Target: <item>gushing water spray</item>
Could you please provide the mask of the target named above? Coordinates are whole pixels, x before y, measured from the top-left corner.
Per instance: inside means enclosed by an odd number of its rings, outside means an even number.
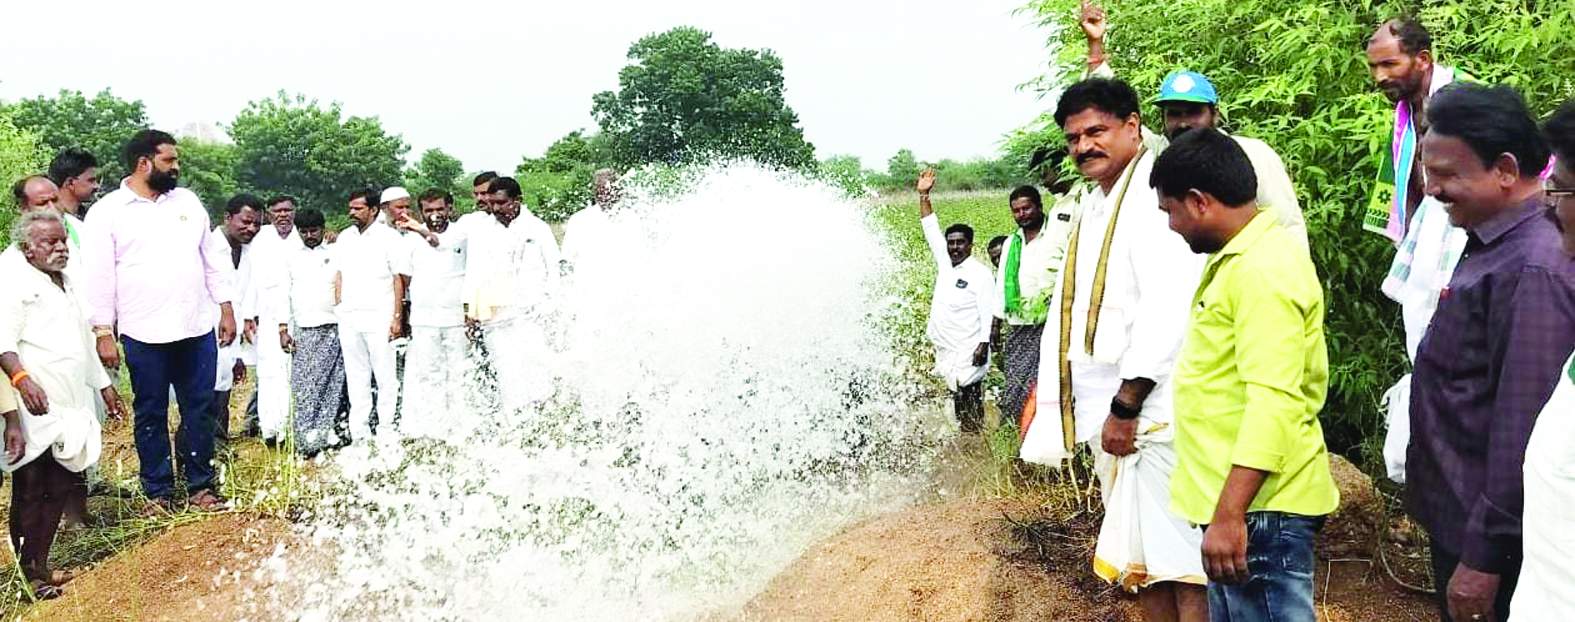
[[[555,398],[527,413],[430,412],[474,433],[457,443],[387,441],[343,450],[327,465],[330,493],[306,523],[310,548],[277,563],[276,581],[293,583],[304,597],[303,620],[682,619],[730,615],[809,544],[858,518],[907,503],[924,490],[928,466],[948,428],[944,416],[914,408],[916,389],[884,328],[897,305],[887,287],[893,259],[861,206],[826,185],[745,165],[706,169],[681,195],[632,187],[560,292],[549,331]]]

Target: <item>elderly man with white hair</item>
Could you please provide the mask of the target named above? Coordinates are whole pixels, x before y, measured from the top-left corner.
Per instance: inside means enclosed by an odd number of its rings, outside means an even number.
[[[123,406],[95,350],[91,327],[73,292],[73,284],[63,271],[70,256],[67,230],[61,216],[50,210],[28,211],[17,218],[13,233],[14,247],[0,254],[0,281],[7,290],[0,298],[0,369],[20,397],[21,407],[5,414],[5,460],[0,469],[13,474],[9,531],[22,570],[38,598],[53,598],[60,594],[59,585],[70,579],[68,573],[52,572],[48,566],[48,553],[72,489],[81,485],[82,472],[98,460],[101,450],[101,428],[96,414],[95,394],[102,398],[111,417],[123,417]]]

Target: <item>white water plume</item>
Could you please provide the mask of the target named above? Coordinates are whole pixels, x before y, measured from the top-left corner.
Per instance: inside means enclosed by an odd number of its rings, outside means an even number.
[[[917,392],[885,329],[897,306],[883,285],[896,265],[862,205],[826,185],[745,165],[710,168],[679,196],[631,189],[559,295],[551,335],[556,396],[544,409],[511,419],[476,413],[431,413],[454,420],[501,421],[458,445],[389,441],[346,449],[327,460],[328,496],[306,521],[308,551],[293,553],[273,579],[295,584],[305,602],[279,614],[310,620],[664,620],[727,617],[811,543],[864,516],[903,505],[924,492],[931,459],[950,428],[938,411],[914,408]]]

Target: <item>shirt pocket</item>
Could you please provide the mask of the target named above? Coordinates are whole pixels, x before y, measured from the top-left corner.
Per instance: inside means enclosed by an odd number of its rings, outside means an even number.
[[[1127,301],[1107,299],[1101,307],[1094,341],[1093,360],[1098,363],[1111,365],[1118,364],[1130,346],[1130,328],[1135,315],[1131,306]],[[1086,343],[1086,336],[1076,335],[1080,342]]]

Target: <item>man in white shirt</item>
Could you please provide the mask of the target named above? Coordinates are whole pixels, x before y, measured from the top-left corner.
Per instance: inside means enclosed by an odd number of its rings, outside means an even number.
[[[1074,442],[1089,442],[1105,496],[1106,512],[1094,561],[1096,575],[1137,592],[1148,620],[1207,620],[1206,576],[1201,565],[1201,533],[1169,513],[1169,478],[1175,462],[1171,371],[1186,330],[1189,306],[1201,276],[1203,257],[1192,253],[1185,240],[1171,231],[1156,194],[1147,185],[1155,154],[1143,144],[1138,98],[1130,86],[1118,80],[1092,78],[1073,85],[1062,94],[1055,115],[1080,172],[1096,186],[1084,196],[1080,220],[1071,236],[1060,281],[1052,297],[1051,348],[1040,364],[1039,406],[1024,447],[1038,452],[1024,459],[1056,464],[1071,454]],[[1148,494],[1112,499],[1112,491],[1121,481]],[[1047,438],[1050,451],[1038,450]]]
[[[279,285],[287,294],[278,316],[278,324],[269,327],[277,331],[276,340],[281,349],[292,355],[290,383],[294,394],[293,430],[296,453],[309,458],[328,448],[340,445],[344,441],[336,431],[337,416],[345,410],[346,374],[335,306],[337,269],[330,248],[324,245],[325,220],[321,212],[307,207],[294,217],[303,247],[284,254],[284,278]]]
[[[927,333],[935,349],[935,372],[954,395],[954,409],[963,433],[978,433],[983,419],[982,380],[988,369],[990,332],[994,317],[994,276],[989,269],[972,256],[974,231],[965,224],[953,224],[943,234],[928,195],[936,182],[934,170],[925,170],[916,184],[919,197],[921,227],[937,270],[933,291]]]
[[[1057,200],[1057,212],[1047,217],[1039,191],[1031,186],[1020,186],[1009,195],[1009,205],[1018,228],[1007,240],[996,279],[999,305],[995,315],[1005,324],[1002,352],[1005,381],[999,405],[1004,420],[1015,425],[1022,419],[1036,389],[1041,339],[1048,311],[1048,298],[1064,253],[1069,226],[1076,217],[1066,201]]]
[[[272,197],[266,201],[265,224],[251,245],[253,305],[262,337],[255,342],[256,360],[256,389],[247,410],[247,432],[256,432],[266,440],[282,440],[291,402],[289,354],[283,351],[270,329],[278,324],[282,308],[288,304],[288,290],[281,286],[289,255],[303,246],[294,224],[296,199],[287,195]]]
[[[234,196],[226,204],[224,220],[209,234],[209,242],[214,248],[214,254],[228,257],[234,269],[234,285],[241,298],[235,308],[242,321],[241,336],[229,345],[218,349],[213,407],[216,440],[227,441],[230,437],[230,408],[231,392],[235,383],[244,380],[247,367],[256,361],[257,320],[252,243],[258,233],[263,212],[262,201],[254,195],[242,193]]]
[[[70,254],[62,216],[50,211],[32,211],[20,216],[13,229],[13,247],[0,254],[0,283],[4,283],[4,295],[0,297],[0,368],[9,380],[4,401],[9,405],[13,388],[20,393],[21,411],[4,406],[6,458],[0,465],[0,470],[12,473],[11,538],[23,574],[37,597],[54,598],[68,577],[48,570],[48,553],[72,490],[81,486],[82,472],[98,460],[101,449],[101,428],[95,413],[97,401],[102,399],[115,419],[124,415],[120,400],[94,349],[90,328],[64,269]]]
[[[119,368],[120,355],[113,338],[120,333],[134,393],[135,433],[143,488],[152,503],[147,511],[157,513],[171,510],[174,481],[168,430],[168,393],[173,385],[180,408],[180,434],[188,450],[181,461],[189,492],[188,505],[207,510],[221,510],[226,504],[216,493],[212,460],[214,441],[212,406],[217,346],[230,344],[237,336],[233,304],[238,298],[233,285],[233,264],[208,245],[209,218],[198,196],[178,186],[179,156],[175,138],[164,132],[146,129],[135,134],[125,148],[126,165],[131,172],[119,189],[99,200],[90,212],[83,243],[85,281],[98,354],[107,369]]]
[[[469,340],[466,331],[462,293],[467,264],[467,245],[464,233],[449,223],[453,217],[452,194],[433,188],[423,192],[419,202],[423,223],[408,218],[399,225],[415,235],[408,235],[411,273],[411,343],[405,367],[405,398],[401,414],[401,433],[408,437],[450,438],[456,432],[452,419],[465,408]]]
[[[574,265],[595,241],[600,234],[600,230],[608,225],[610,217],[609,211],[613,209],[620,197],[617,185],[617,174],[611,169],[599,169],[593,175],[593,192],[592,201],[589,206],[574,213],[563,226],[562,256],[565,273],[572,271]]]
[[[489,182],[489,193],[484,197],[493,222],[478,221],[476,226],[466,228],[469,254],[463,292],[467,322],[476,324],[481,330],[489,364],[497,378],[498,390],[505,413],[511,415],[528,406],[543,402],[552,395],[552,372],[547,366],[549,352],[543,327],[549,313],[548,304],[558,284],[560,258],[551,227],[522,208],[520,185],[510,177],[499,177]]]
[[[400,275],[408,275],[408,252],[400,235],[390,227],[378,225],[377,193],[369,188],[351,193],[349,201],[349,214],[353,225],[340,233],[333,249],[339,295],[337,313],[350,399],[350,434],[352,443],[368,440],[373,436],[373,381],[377,389],[375,405],[379,426],[384,432],[392,428],[399,390],[396,356],[390,342],[403,334],[404,281]]]

